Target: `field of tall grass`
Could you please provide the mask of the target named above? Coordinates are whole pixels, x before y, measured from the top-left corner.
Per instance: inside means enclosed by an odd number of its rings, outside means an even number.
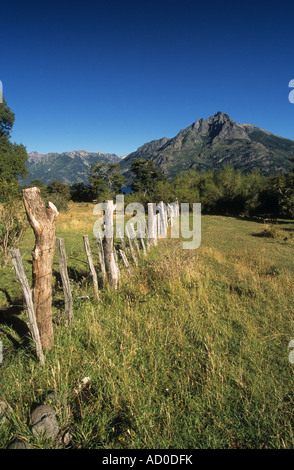
[[[134,449],[177,449],[294,448],[294,367],[289,361],[289,341],[294,338],[294,295],[293,222],[280,224],[278,230],[253,221],[217,216],[202,216],[202,242],[197,250],[182,250],[182,240],[163,239],[149,251],[146,259],[140,259],[139,266],[130,277],[121,263],[120,288],[116,291],[100,287],[100,301],[95,301],[83,246],[82,234],[89,234],[94,261],[98,267],[98,255],[92,230],[95,219],[92,205],[74,204],[65,215],[60,213],[57,224],[57,237],[64,237],[74,300],[74,317],[72,330],[65,326],[62,291],[59,278],[57,251],[54,260],[53,299],[55,348],[46,354],[45,367],[38,364],[26,328],[27,316],[22,304],[22,295],[11,264],[0,270],[0,339],[3,345],[3,361],[1,365],[0,398],[11,407],[10,413],[0,422],[0,446],[5,449],[16,437],[36,448],[60,448],[66,445],[61,439],[49,440],[39,439],[31,433],[30,413],[35,404],[46,403],[54,407],[62,433],[69,432],[71,439],[67,446],[73,448]],[[33,232],[28,232],[20,248],[27,277],[31,279],[31,253],[34,243]],[[88,387],[78,396],[75,390],[86,376],[90,379]]]

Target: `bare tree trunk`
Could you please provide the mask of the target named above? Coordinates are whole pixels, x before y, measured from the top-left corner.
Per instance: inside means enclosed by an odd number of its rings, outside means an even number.
[[[56,207],[50,201],[47,208],[42,199],[39,188],[34,187],[23,190],[23,200],[28,219],[33,229],[35,236],[35,246],[32,255],[33,259],[32,274],[32,294],[35,313],[43,350],[50,350],[54,345],[54,339],[52,319],[52,266],[55,247],[55,237],[56,229],[55,224],[58,214]]]

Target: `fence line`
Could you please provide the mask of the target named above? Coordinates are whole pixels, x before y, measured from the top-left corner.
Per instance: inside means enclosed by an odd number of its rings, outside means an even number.
[[[114,245],[113,228],[113,214],[115,207],[112,200],[106,201],[105,220],[105,236],[102,241],[100,234],[96,237],[96,243],[103,284],[107,281],[111,288],[117,289],[119,284],[119,280],[121,276],[118,259],[118,252],[123,262],[125,267],[130,275],[134,272],[127,258],[127,251],[129,250],[135,267],[138,267],[138,261],[133,248],[132,239],[126,225],[125,230],[128,246],[125,241],[119,228],[118,231],[118,237],[120,241],[120,245],[117,249]],[[138,223],[136,233],[133,222],[129,224],[132,231],[133,239],[139,258],[146,257],[148,252],[152,246],[157,246],[159,238],[167,237],[168,226],[172,227],[179,214],[179,208],[177,203],[168,204],[166,207],[162,201],[157,205],[150,203],[147,204],[148,212],[148,222],[144,233],[140,223]],[[20,283],[27,306],[30,328],[33,339],[35,343],[37,356],[42,364],[44,364],[44,356],[34,310],[32,296],[23,267],[20,255],[19,250],[11,250],[11,256],[17,277]],[[66,253],[64,239],[58,237],[57,242],[59,253],[59,266],[62,282],[65,301],[65,319],[68,326],[72,326],[73,320],[73,303],[69,277],[67,268]],[[92,277],[95,300],[99,300],[99,292],[97,272],[93,260],[88,235],[83,235],[84,246],[88,262],[90,273]],[[140,239],[140,245],[138,241],[137,234]],[[147,246],[145,246],[144,237],[146,241]],[[111,238],[108,234],[112,234]]]

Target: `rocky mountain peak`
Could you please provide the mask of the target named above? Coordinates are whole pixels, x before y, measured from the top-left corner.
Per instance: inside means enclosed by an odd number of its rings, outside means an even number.
[[[136,151],[128,155],[120,165],[125,172],[135,158],[152,159],[166,175],[173,177],[181,171],[187,171],[192,168],[200,171],[220,168],[228,164],[247,172],[258,168],[263,174],[286,173],[290,167],[289,157],[294,154],[294,141],[276,136],[255,126],[248,124],[239,124],[232,120],[230,116],[222,111],[218,112],[206,119],[198,119],[190,126],[182,130],[174,137],[170,139],[160,140],[145,144]]]

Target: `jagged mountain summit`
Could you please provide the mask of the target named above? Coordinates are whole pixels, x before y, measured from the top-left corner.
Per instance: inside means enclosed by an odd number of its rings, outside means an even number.
[[[29,174],[28,178],[21,183],[28,183],[35,179],[41,180],[44,184],[48,184],[54,180],[72,185],[75,182],[82,182],[88,185],[88,174],[90,166],[99,162],[114,163],[119,163],[122,159],[115,154],[111,154],[99,152],[96,153],[88,152],[84,150],[78,150],[69,152],[41,154],[37,152],[32,152],[28,153],[28,159],[27,166]]]
[[[215,170],[230,164],[246,173],[255,169],[259,170],[262,174],[267,175],[278,173],[285,173],[290,169],[291,165],[289,158],[294,156],[294,141],[276,135],[250,124],[239,124],[235,122],[226,114],[219,111],[215,115],[205,119],[196,120],[192,125],[182,130],[173,138],[169,139],[165,137],[159,140],[155,140],[145,144],[126,157],[120,164],[124,172],[128,171],[133,160],[137,158],[152,159],[168,177],[175,177],[179,172],[191,169],[202,171],[211,169]]]

